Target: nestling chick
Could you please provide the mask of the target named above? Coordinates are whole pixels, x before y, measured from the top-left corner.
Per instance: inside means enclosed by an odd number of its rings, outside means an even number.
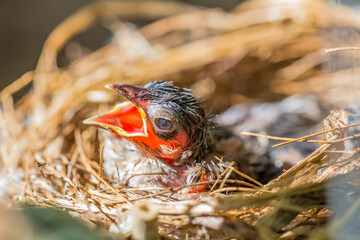
[[[121,184],[134,187],[169,187],[178,188],[196,182],[215,180],[230,161],[235,161],[237,168],[255,178],[259,178],[271,165],[267,157],[260,157],[246,151],[243,147],[240,139],[215,128],[213,123],[208,119],[202,106],[192,94],[190,90],[185,88],[180,88],[168,82],[151,82],[143,87],[139,87],[125,84],[110,84],[105,86],[116,91],[128,99],[128,101],[118,104],[110,111],[90,118],[84,121],[85,124],[93,125],[108,130],[114,134],[106,134],[103,158],[104,158],[104,169],[107,175],[113,178]],[[207,185],[196,186],[196,191],[207,190]],[[223,159],[220,165],[218,159]]]

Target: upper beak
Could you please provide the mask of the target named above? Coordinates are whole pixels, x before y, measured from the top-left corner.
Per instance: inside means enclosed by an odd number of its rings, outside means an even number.
[[[111,110],[102,114],[97,115],[87,119],[83,122],[84,124],[97,126],[113,132],[125,137],[143,136],[146,137],[148,136],[146,120],[146,114],[143,108],[145,107],[146,102],[139,99],[140,94],[150,93],[146,89],[126,84],[109,84],[105,86],[116,91],[128,99],[129,101],[118,104]]]
[[[143,88],[127,84],[117,83],[111,83],[113,84],[108,84],[105,86],[106,88],[114,90],[119,93],[130,101],[138,107],[140,107],[144,108],[145,102],[140,99],[140,95],[141,96],[145,94],[151,94],[151,92]]]

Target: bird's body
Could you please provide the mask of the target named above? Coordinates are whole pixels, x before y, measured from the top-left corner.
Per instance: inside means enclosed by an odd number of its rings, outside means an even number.
[[[188,192],[201,191],[207,189],[207,184],[191,187],[193,183],[205,182],[216,180],[223,171],[234,161],[234,167],[256,179],[261,180],[271,164],[266,156],[258,156],[245,149],[240,138],[214,127],[215,125],[206,117],[203,107],[192,94],[190,90],[177,87],[167,82],[151,82],[143,87],[139,87],[123,84],[113,84],[109,86],[130,100],[117,105],[109,112],[95,116],[85,121],[86,124],[98,126],[110,131],[113,133],[104,133],[105,137],[103,155],[105,173],[116,182],[126,186],[147,188],[168,187],[175,189],[184,189]]]
[[[134,144],[124,138],[120,138],[112,133],[104,132],[103,166],[105,174],[115,182],[125,186],[144,188],[151,188],[170,187],[174,189],[182,189],[186,192],[190,189],[194,192],[207,189],[207,186],[195,187],[191,187],[192,184],[202,182],[216,180],[223,171],[229,166],[231,162],[235,163],[234,167],[254,178],[263,182],[268,180],[274,175],[271,171],[272,164],[269,161],[268,156],[260,156],[246,150],[243,145],[241,140],[235,136],[221,136],[221,139],[216,139],[216,143],[212,147],[212,152],[199,162],[190,158],[187,164],[175,167],[157,159],[144,156]],[[236,179],[240,177],[233,174]]]
[[[103,167],[105,172],[113,181],[125,186],[145,188],[155,188],[167,186],[177,186],[184,183],[183,178],[178,176],[177,171],[167,164],[156,159],[144,156],[136,147],[133,143],[125,139],[118,138],[118,137],[108,133],[104,133],[105,137],[103,156],[104,162]]]

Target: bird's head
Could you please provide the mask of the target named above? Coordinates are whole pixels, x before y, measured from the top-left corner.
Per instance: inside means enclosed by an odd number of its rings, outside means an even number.
[[[118,104],[111,110],[105,113],[94,116],[84,121],[85,124],[94,125],[110,131],[133,142],[142,153],[149,157],[164,161],[170,165],[180,165],[190,158],[198,158],[206,154],[208,141],[210,124],[205,115],[203,107],[192,94],[190,90],[185,88],[180,88],[168,82],[151,82],[142,87],[116,83],[105,86],[116,91],[128,99],[128,101]]]

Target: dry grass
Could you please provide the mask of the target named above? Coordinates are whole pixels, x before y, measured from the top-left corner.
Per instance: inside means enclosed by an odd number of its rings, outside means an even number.
[[[30,203],[41,206],[51,206],[75,212],[84,219],[113,230],[132,219],[139,226],[148,225],[149,236],[157,235],[156,222],[144,219],[150,214],[152,218],[158,218],[159,231],[163,238],[179,237],[183,239],[197,236],[218,239],[230,238],[253,239],[257,237],[265,239],[326,238],[352,221],[353,213],[359,210],[357,169],[359,160],[358,148],[345,151],[344,142],[360,136],[346,136],[347,129],[356,128],[359,124],[349,125],[346,112],[342,110],[333,111],[323,122],[323,132],[297,139],[276,138],[287,143],[313,141],[320,143],[320,147],[312,154],[276,179],[262,187],[238,181],[235,187],[224,187],[225,179],[217,179],[211,192],[194,196],[195,200],[183,200],[169,188],[157,189],[123,188],[102,175],[100,155],[101,147],[96,129],[83,126],[82,120],[113,103],[117,96],[103,89],[106,83],[117,82],[140,84],[153,80],[172,80],[178,85],[191,87],[197,96],[204,99],[206,106],[219,112],[234,104],[254,99],[272,101],[297,93],[314,92],[325,103],[347,103],[356,99],[359,89],[359,68],[353,67],[359,52],[354,47],[360,44],[355,38],[347,38],[345,43],[328,37],[335,29],[360,29],[360,19],[354,10],[320,1],[276,1],[256,0],[246,2],[228,13],[218,9],[202,9],[178,3],[149,1],[145,3],[125,2],[97,2],[82,9],[67,19],[54,30],[46,41],[36,69],[25,74],[1,92],[2,108],[0,112],[1,146],[1,175],[6,181],[4,204]],[[62,70],[56,67],[57,54],[72,36],[86,29],[98,19],[114,32],[114,42],[75,61]],[[333,212],[325,205],[326,191],[349,198],[353,207],[347,212],[340,212],[338,219],[325,226]],[[135,31],[114,16],[124,19],[150,19],[155,21]],[[14,105],[12,94],[30,83],[34,88]],[[335,59],[343,63],[340,67],[323,69]],[[307,140],[321,134],[324,140]],[[143,231],[133,227],[126,234]],[[151,201],[132,207],[146,198]],[[334,49],[326,53],[325,48],[350,48]],[[232,192],[244,192],[239,195]]]

